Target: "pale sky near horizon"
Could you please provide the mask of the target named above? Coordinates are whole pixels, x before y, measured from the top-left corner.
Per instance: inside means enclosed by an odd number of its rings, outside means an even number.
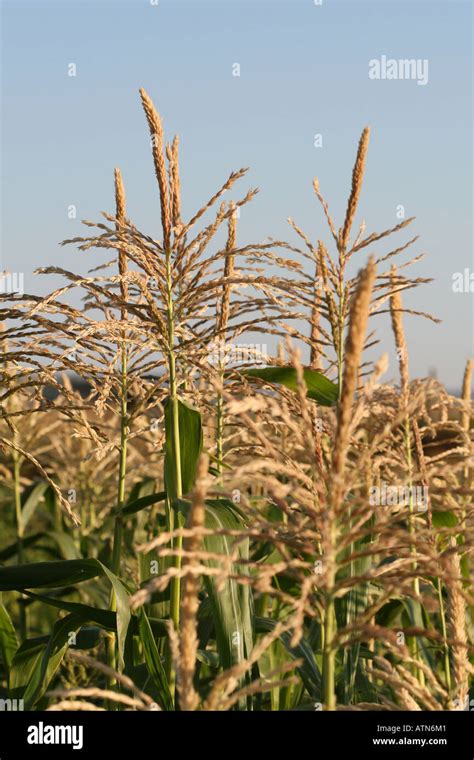
[[[472,238],[472,2],[324,1],[318,6],[311,0],[223,0],[212,2],[100,0],[94,3],[68,0],[57,2],[1,2],[2,82],[2,244],[0,268],[25,273],[25,290],[44,294],[58,282],[30,274],[36,267],[54,265],[82,273],[99,261],[58,244],[61,239],[85,233],[80,219],[99,219],[100,210],[113,211],[113,168],[121,166],[127,190],[128,212],[139,228],[159,237],[158,204],[146,126],[137,91],[143,85],[162,114],[167,138],[180,133],[184,213],[189,216],[219,187],[233,169],[249,165],[252,171],[239,183],[242,196],[250,185],[262,190],[242,214],[238,229],[241,242],[260,242],[267,236],[299,242],[285,220],[291,215],[313,240],[331,240],[311,186],[315,175],[338,223],[342,223],[358,137],[366,123],[372,128],[365,182],[358,220],[365,219],[368,232],[396,225],[398,206],[418,219],[389,246],[383,243],[373,249],[379,255],[419,234],[413,253],[427,252],[426,258],[409,272],[436,279],[405,298],[410,308],[434,313],[444,321],[439,325],[413,317],[406,318],[412,377],[425,376],[433,369],[453,391],[459,387],[466,359],[473,354],[473,292],[453,293],[453,273],[474,270]],[[428,60],[428,82],[369,79],[369,60],[383,58]],[[379,317],[381,350],[390,348],[391,362],[388,379],[397,376],[387,318]],[[77,206],[77,220],[67,218],[70,204]],[[70,62],[77,66],[77,76],[67,76]],[[314,134],[322,134],[322,147],[314,147]],[[240,64],[240,77],[231,75],[234,63]]]

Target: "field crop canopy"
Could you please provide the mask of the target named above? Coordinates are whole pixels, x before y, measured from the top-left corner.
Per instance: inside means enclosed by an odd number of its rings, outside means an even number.
[[[453,396],[434,378],[416,379],[411,376],[406,336],[407,316],[438,322],[435,316],[405,307],[405,293],[431,280],[409,274],[420,259],[410,217],[381,232],[369,232],[358,216],[371,134],[367,126],[354,146],[355,159],[344,217],[336,223],[317,178],[313,180],[314,205],[321,207],[328,233],[315,240],[290,218],[289,241],[266,238],[264,243],[240,243],[239,212],[254,200],[257,190],[242,186],[247,169],[235,171],[188,217],[182,210],[178,136],[166,143],[162,120],[148,92],[139,93],[149,133],[159,209],[158,230],[141,231],[128,216],[125,183],[119,167],[109,181],[116,204],[96,222],[85,222],[84,236],[63,241],[90,258],[86,277],[53,265],[38,271],[62,283],[45,295],[1,293],[0,488],[0,698],[29,710],[186,711],[404,711],[465,709],[473,668],[472,548],[473,544],[471,360],[467,362],[460,396]],[[384,315],[398,360],[387,382],[388,358],[377,331]]]

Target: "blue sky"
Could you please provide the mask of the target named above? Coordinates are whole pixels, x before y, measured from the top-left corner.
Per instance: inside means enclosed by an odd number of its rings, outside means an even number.
[[[59,265],[82,273],[99,261],[58,245],[59,240],[81,234],[80,218],[98,219],[100,210],[113,211],[113,166],[120,165],[124,176],[130,217],[148,233],[159,236],[158,202],[149,150],[149,140],[137,90],[143,85],[162,114],[168,138],[180,133],[184,213],[190,214],[215,191],[232,169],[250,165],[250,175],[240,183],[242,195],[249,186],[260,186],[261,194],[241,215],[240,240],[261,242],[267,235],[297,242],[285,219],[291,215],[312,239],[329,239],[322,214],[311,189],[316,174],[338,224],[342,222],[358,136],[367,123],[373,128],[360,213],[370,231],[394,226],[398,204],[417,217],[411,232],[396,239],[402,243],[415,233],[422,236],[415,250],[429,254],[412,272],[436,280],[405,299],[410,307],[434,313],[444,321],[441,326],[410,317],[406,320],[413,376],[425,376],[433,367],[450,388],[458,388],[466,359],[473,353],[473,293],[452,293],[452,274],[474,266],[472,255],[472,4],[468,2],[342,2],[327,0],[317,7],[312,0],[184,2],[164,0],[153,6],[148,0],[97,2],[2,2],[2,268],[25,272],[25,290],[45,293],[54,281],[30,275],[37,266]],[[369,60],[383,56],[429,60],[429,83],[422,87],[415,81],[372,81],[368,75]],[[386,319],[379,318],[383,348],[392,344]],[[69,204],[77,205],[77,221],[67,218]],[[314,148],[314,134],[323,134],[323,148]],[[77,77],[68,77],[67,64],[76,63]],[[240,63],[241,77],[232,77],[232,64]]]

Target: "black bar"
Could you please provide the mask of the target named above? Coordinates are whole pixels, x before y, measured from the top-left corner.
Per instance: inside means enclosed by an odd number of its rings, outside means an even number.
[[[383,712],[341,711],[334,713],[311,711],[237,713],[206,712],[186,713],[138,712],[54,712],[0,712],[0,760],[20,760],[24,757],[95,757],[99,754],[107,760],[111,751],[121,757],[130,750],[136,760],[142,755],[160,757],[168,749],[178,750],[180,759],[187,751],[214,756],[226,756],[229,749],[233,757],[237,752],[242,760],[254,757],[256,751],[278,751],[277,758],[291,753],[298,758],[304,755],[313,758],[326,756],[329,751],[333,759],[346,752],[348,758],[393,758],[401,756],[411,758],[451,758],[455,760],[473,760],[474,752],[472,712]],[[70,744],[49,744],[49,740],[70,740]],[[41,745],[28,742],[41,739]]]

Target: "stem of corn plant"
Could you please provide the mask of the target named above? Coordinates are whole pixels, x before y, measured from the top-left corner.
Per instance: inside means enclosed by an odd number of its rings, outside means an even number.
[[[439,603],[441,624],[444,646],[444,666],[446,683],[446,687],[449,693],[451,693],[452,687],[449,653],[449,647],[447,643],[447,630],[445,610],[442,589],[442,583],[441,578],[438,578],[437,587],[438,597]]]
[[[126,468],[127,462],[128,422],[127,393],[127,350],[125,345],[122,345],[121,356],[122,371],[121,378],[121,398],[120,421],[120,449],[119,472],[117,504],[119,510],[124,505],[125,501]],[[123,519],[120,513],[115,516],[113,551],[112,558],[112,570],[115,574],[119,574],[120,566],[123,525]]]
[[[352,667],[349,666],[349,662],[353,659],[351,656],[351,648],[345,647],[343,653],[343,660],[345,673],[349,667],[350,674],[350,678],[344,680],[344,694],[346,705],[351,702],[356,674],[357,662],[351,662]],[[349,626],[352,621],[352,612],[351,603],[355,592],[351,589],[346,596],[346,625]],[[354,544],[352,539],[349,544],[348,550],[350,558],[349,569],[349,576],[351,580],[354,575],[354,563],[353,559],[354,549]],[[352,505],[348,506],[348,529],[349,535],[352,535]]]
[[[330,503],[326,511],[327,529],[325,533],[327,537],[325,593],[326,598],[324,626],[323,665],[323,691],[326,710],[334,710],[336,706],[335,679],[337,621],[335,613],[335,585],[338,562],[337,549],[339,526],[339,516],[345,496],[344,473],[351,433],[350,424],[354,394],[357,389],[359,369],[363,350],[373,288],[376,274],[374,261],[371,256],[365,269],[360,272],[350,312],[349,326],[344,355],[344,369],[337,418],[337,424],[333,447],[332,472]]]
[[[325,611],[324,628],[323,663],[323,698],[326,711],[334,711],[336,706],[335,689],[335,658],[336,652],[333,645],[333,641],[335,633],[335,610],[333,597],[329,595]]]
[[[413,472],[412,460],[411,439],[409,418],[407,417],[405,421],[404,430],[407,463],[409,476],[409,528],[410,534],[413,538],[416,530],[414,510],[413,497],[413,483],[412,470]],[[416,598],[420,599],[420,591],[419,576],[413,578],[413,587]],[[424,673],[420,668],[416,668],[416,675],[422,687],[425,683],[425,678]],[[417,641],[414,636],[412,647],[412,654],[417,660],[419,656],[417,650]],[[413,542],[411,545],[411,553],[416,556],[416,548]],[[417,563],[415,558],[412,564],[412,568],[414,572],[417,570]]]
[[[121,342],[120,347],[121,359],[120,406],[120,447],[117,502],[114,525],[114,533],[111,565],[114,575],[119,575],[120,570],[123,533],[123,518],[120,510],[125,502],[125,495],[128,435],[129,431],[128,406],[127,400],[128,392],[128,354],[126,329],[124,326],[121,331]],[[116,227],[117,233],[121,231],[125,216],[125,193],[120,169],[116,168],[114,174],[116,210]],[[127,321],[127,310],[125,304],[128,298],[128,288],[126,282],[123,278],[127,270],[127,260],[123,250],[119,250],[118,265],[120,276],[120,291],[123,302],[120,313],[122,324]],[[116,669],[116,648],[117,638],[114,632],[108,639],[108,648],[109,666]],[[117,612],[117,602],[115,593],[112,588],[110,598],[110,608],[112,612]],[[115,678],[108,684],[112,688],[116,686]],[[112,710],[113,705],[109,705]]]
[[[338,374],[338,381],[339,399],[341,398],[343,374],[344,356],[344,324],[345,320],[344,316],[345,312],[345,308],[343,284],[343,271],[342,269],[341,274],[342,281],[339,286],[338,330],[337,360]]]
[[[229,318],[229,311],[232,287],[229,281],[234,271],[234,251],[236,244],[236,227],[235,204],[231,201],[229,207],[232,212],[228,220],[228,232],[226,244],[226,255],[224,267],[224,276],[225,280],[219,312],[216,324],[219,336],[225,341]],[[225,421],[223,392],[226,360],[225,350],[220,358],[218,370],[219,376],[219,386],[216,405],[216,448],[217,468],[219,480],[222,485],[222,479],[224,452],[224,433]]]
[[[180,444],[179,413],[176,370],[176,360],[174,348],[175,337],[174,326],[174,310],[172,286],[171,251],[167,249],[166,256],[167,323],[168,337],[169,404],[171,404],[172,418],[172,429],[171,446],[174,471],[175,491],[172,498],[180,498],[182,493],[181,451]],[[170,616],[175,630],[179,630],[180,610],[181,580],[178,575],[172,579],[170,591]],[[172,664],[171,654],[168,650],[167,667],[167,675],[169,676],[170,690],[172,697],[174,697],[176,686],[176,679]],[[174,567],[179,571],[181,567],[181,557],[179,553],[182,547],[182,537],[178,537],[174,542],[173,547],[177,549],[178,553],[173,560]],[[168,493],[168,519],[171,531],[173,528],[174,520],[172,501]]]
[[[13,471],[14,495],[16,526],[17,550],[18,564],[22,565],[24,560],[23,545],[24,530],[21,499],[21,486],[20,482],[21,464],[21,458],[19,453],[15,450],[12,451]],[[19,603],[19,621],[20,639],[22,643],[27,637],[27,627],[26,610],[23,601],[23,596],[20,596]]]
[[[420,585],[417,573],[417,567],[415,533],[416,529],[413,498],[413,479],[412,442],[410,418],[407,406],[409,398],[409,380],[408,353],[402,318],[403,306],[399,290],[397,288],[399,282],[396,268],[392,265],[390,278],[391,276],[392,291],[390,297],[390,305],[392,325],[398,357],[403,405],[406,411],[403,427],[403,440],[405,448],[405,457],[408,473],[410,495],[409,500],[409,507],[408,526],[411,539],[410,544],[410,552],[413,557],[412,568],[414,574],[413,583],[414,594],[418,602],[420,598]],[[421,668],[412,665],[413,675],[417,677],[421,686],[425,685],[425,675]],[[410,649],[414,660],[421,659],[417,650],[417,637],[411,637],[410,644]]]
[[[115,516],[111,569],[114,574],[118,576],[120,569],[123,530],[123,518],[119,511],[123,507],[125,500],[126,467],[127,459],[128,425],[127,390],[127,349],[124,342],[121,349],[121,396],[120,419],[120,448],[117,502],[117,512]],[[108,663],[114,670],[116,666],[116,635],[111,633],[107,640]],[[112,589],[109,606],[111,611],[116,612],[116,597]],[[116,684],[115,679],[110,679],[108,688],[113,688]]]
[[[323,630],[323,669],[322,673],[324,706],[326,711],[334,711],[336,707],[335,678],[335,666],[336,650],[334,646],[334,639],[337,629],[333,591],[335,576],[332,560],[334,556],[335,544],[335,530],[333,522],[330,527],[329,536],[330,545],[329,550],[331,556],[329,559],[330,565],[327,572],[327,591]]]
[[[345,254],[344,250],[339,250],[339,279],[337,291],[339,300],[337,321],[338,327],[337,359],[338,381],[338,397],[341,401],[344,363],[344,334],[345,312],[344,286]],[[327,710],[334,710],[335,706],[329,706],[328,698],[334,699],[334,692],[335,686],[334,681],[335,653],[329,646],[327,667],[330,671],[330,682],[327,687],[329,695],[325,694],[324,698]],[[332,640],[334,633],[332,629],[335,614],[334,603],[331,599],[330,606],[326,608],[324,631],[324,640],[326,641],[329,634]],[[344,698],[346,703],[350,701],[351,682],[344,681]],[[343,665],[346,672],[349,655],[347,647],[343,650]],[[347,605],[346,624],[350,624],[350,612],[349,605]],[[351,531],[351,506],[349,506],[349,534]],[[353,553],[353,546],[352,541],[348,550],[351,557]],[[353,574],[353,564],[351,559],[350,566],[350,579]],[[348,596],[350,600],[351,591]]]
[[[222,480],[223,464],[223,449],[224,427],[224,405],[222,393],[219,390],[217,394],[216,409],[216,468],[218,473],[218,477],[220,481]],[[222,365],[220,368],[219,377],[220,382],[223,386],[224,378],[224,369]]]
[[[24,530],[23,518],[21,500],[21,482],[20,482],[22,458],[18,450],[12,449],[13,479],[16,536],[17,542],[17,557],[19,565],[23,564],[24,558],[24,548],[23,544]],[[20,594],[19,601],[19,630],[21,643],[27,639],[27,620],[26,609],[23,602],[24,597]],[[13,443],[18,446],[18,434],[16,430],[13,434]],[[16,409],[15,400],[13,396],[13,401],[12,412]]]
[[[335,662],[336,652],[333,646],[333,641],[337,626],[335,616],[335,605],[332,593],[335,578],[333,568],[328,573],[328,589],[323,624],[323,671],[322,675],[323,685],[323,697],[325,710],[334,711],[336,707],[335,682]],[[337,322],[338,327],[336,352],[337,356],[338,384],[338,398],[340,403],[342,392],[344,357],[344,344],[343,340],[344,326],[344,312],[343,269],[344,265],[342,252],[339,250],[339,264],[340,262],[338,293],[339,299]],[[334,527],[331,523],[330,534],[330,550],[333,555],[335,542]]]

